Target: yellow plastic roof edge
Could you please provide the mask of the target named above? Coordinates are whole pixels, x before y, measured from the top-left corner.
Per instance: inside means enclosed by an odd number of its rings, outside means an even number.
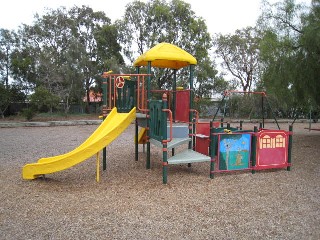
[[[151,62],[151,66],[155,67],[166,68],[179,69],[191,65],[196,65],[197,61],[192,55],[179,47],[169,43],[163,42],[156,45],[146,52],[137,58],[133,65],[136,66],[147,66],[149,61]]]

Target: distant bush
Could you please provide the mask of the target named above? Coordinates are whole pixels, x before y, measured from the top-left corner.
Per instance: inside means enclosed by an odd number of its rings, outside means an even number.
[[[24,108],[22,111],[22,117],[23,115],[26,119],[26,120],[30,121],[31,120],[36,116],[37,112],[34,108],[30,107],[31,108]]]
[[[48,112],[52,113],[54,108],[58,108],[60,100],[58,96],[51,93],[46,89],[43,87],[41,86],[36,88],[34,93],[30,96],[30,102],[32,106],[36,107],[37,110],[41,112]]]

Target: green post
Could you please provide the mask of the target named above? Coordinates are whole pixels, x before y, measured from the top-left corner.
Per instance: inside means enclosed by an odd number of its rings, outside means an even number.
[[[135,161],[138,161],[138,153],[139,155],[138,150],[139,150],[138,145],[139,145],[138,142],[138,121],[136,117],[135,122]],[[133,94],[134,98],[134,107],[135,105],[138,110],[137,102],[137,99],[136,94]],[[138,91],[139,91],[137,84],[137,80],[136,78],[134,89]],[[136,67],[136,73],[139,74],[140,70],[140,68],[138,67]],[[135,90],[134,93],[136,92]]]
[[[311,131],[311,127],[312,117],[312,112],[310,108],[309,115],[309,131]]]
[[[163,168],[163,184],[167,184],[167,164],[168,166],[167,157],[167,143],[163,143],[163,164],[162,162]]]
[[[147,109],[150,109],[151,90],[151,63],[149,60],[148,65],[147,73],[149,74],[147,78]],[[151,168],[151,164],[150,143],[151,142],[147,141],[147,153],[146,168],[149,169]],[[150,135],[149,131],[150,123],[150,117],[147,116],[147,133],[146,133],[149,138]],[[148,116],[151,113],[147,113]]]
[[[189,104],[190,109],[193,109],[193,97],[194,99],[193,92],[193,65],[190,65],[189,72],[190,70],[189,82],[190,86],[189,87],[190,89]],[[193,114],[190,110],[189,113],[189,133],[190,137],[192,133],[192,116]],[[192,141],[190,141],[188,147],[190,150],[192,147]]]
[[[191,149],[195,150],[196,142],[196,135],[195,137],[196,129],[196,120],[194,117],[192,123],[193,129],[192,130],[194,135],[192,137],[193,147],[192,145],[193,148]]]
[[[289,166],[287,166],[287,171],[290,171],[291,169],[291,163],[292,159],[291,161],[292,157],[291,155],[292,151],[292,141],[293,127],[291,124],[289,127],[289,136],[288,151],[288,162]]]
[[[168,163],[167,144],[166,139],[167,141],[167,114],[166,112],[162,112],[160,120],[162,137],[163,151],[163,163],[162,161],[163,169],[163,184],[166,184],[167,182],[167,167]],[[165,92],[162,97],[162,109],[167,109],[168,107],[167,100],[167,96]]]
[[[135,122],[135,161],[138,161],[138,143],[139,145],[138,140],[138,133],[139,135],[138,130],[138,121],[136,117]]]
[[[103,115],[103,119],[104,121],[107,115],[107,93],[108,95],[107,90],[107,78],[104,78],[103,81],[103,90],[102,88],[103,92],[103,106],[102,111]],[[106,170],[106,147],[104,147],[103,150],[103,160],[102,158],[103,166],[103,170]]]
[[[257,138],[256,133],[257,135],[258,130],[257,126],[254,126],[254,133],[252,137],[251,148],[252,148],[251,152],[252,164],[252,168],[254,168],[256,165],[256,150],[257,142]],[[252,174],[255,174],[255,170],[253,169],[252,170]]]
[[[263,129],[265,124],[263,123],[265,123],[264,116],[264,94],[260,95],[262,96],[261,99],[261,104],[262,118],[262,127]]]
[[[176,74],[177,70],[175,69],[174,70],[173,88],[173,93],[172,108],[173,122],[175,122],[176,112]]]
[[[216,147],[215,132],[215,128],[213,126],[213,121],[210,121],[210,144],[209,148],[211,161],[210,164],[210,178],[213,179],[214,177],[215,160],[216,154]]]

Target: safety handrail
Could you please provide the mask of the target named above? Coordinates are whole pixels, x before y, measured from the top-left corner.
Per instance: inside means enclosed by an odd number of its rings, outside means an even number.
[[[146,93],[145,84],[145,76],[149,76],[152,74],[143,74],[142,76],[142,80],[140,80],[140,76],[138,76],[137,83],[137,107],[140,112],[146,112],[146,113],[150,110],[146,108],[145,103],[145,91]],[[140,98],[140,90],[141,92],[141,101]],[[140,86],[141,84],[141,88]]]
[[[106,103],[107,107],[107,110],[111,110],[115,105],[116,107],[116,88],[117,90],[116,83],[116,78],[119,77],[128,78],[133,77],[137,77],[137,96],[137,109],[142,112],[148,112],[148,108],[147,110],[144,101],[145,103],[145,86],[144,81],[146,76],[150,76],[152,74],[113,74],[111,70],[107,72],[103,72],[102,77],[108,79],[110,83],[108,87],[108,94]],[[142,99],[140,101],[140,90],[142,95]],[[103,84],[107,84],[107,82],[103,82]],[[112,85],[112,80],[114,80]],[[140,87],[140,82],[142,86]]]

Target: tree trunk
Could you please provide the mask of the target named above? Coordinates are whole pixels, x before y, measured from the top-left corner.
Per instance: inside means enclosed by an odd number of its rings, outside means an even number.
[[[85,104],[85,113],[89,114],[90,112],[90,106],[89,108],[90,102],[90,94],[89,93],[90,91],[88,87],[86,90],[86,98],[87,100]]]

